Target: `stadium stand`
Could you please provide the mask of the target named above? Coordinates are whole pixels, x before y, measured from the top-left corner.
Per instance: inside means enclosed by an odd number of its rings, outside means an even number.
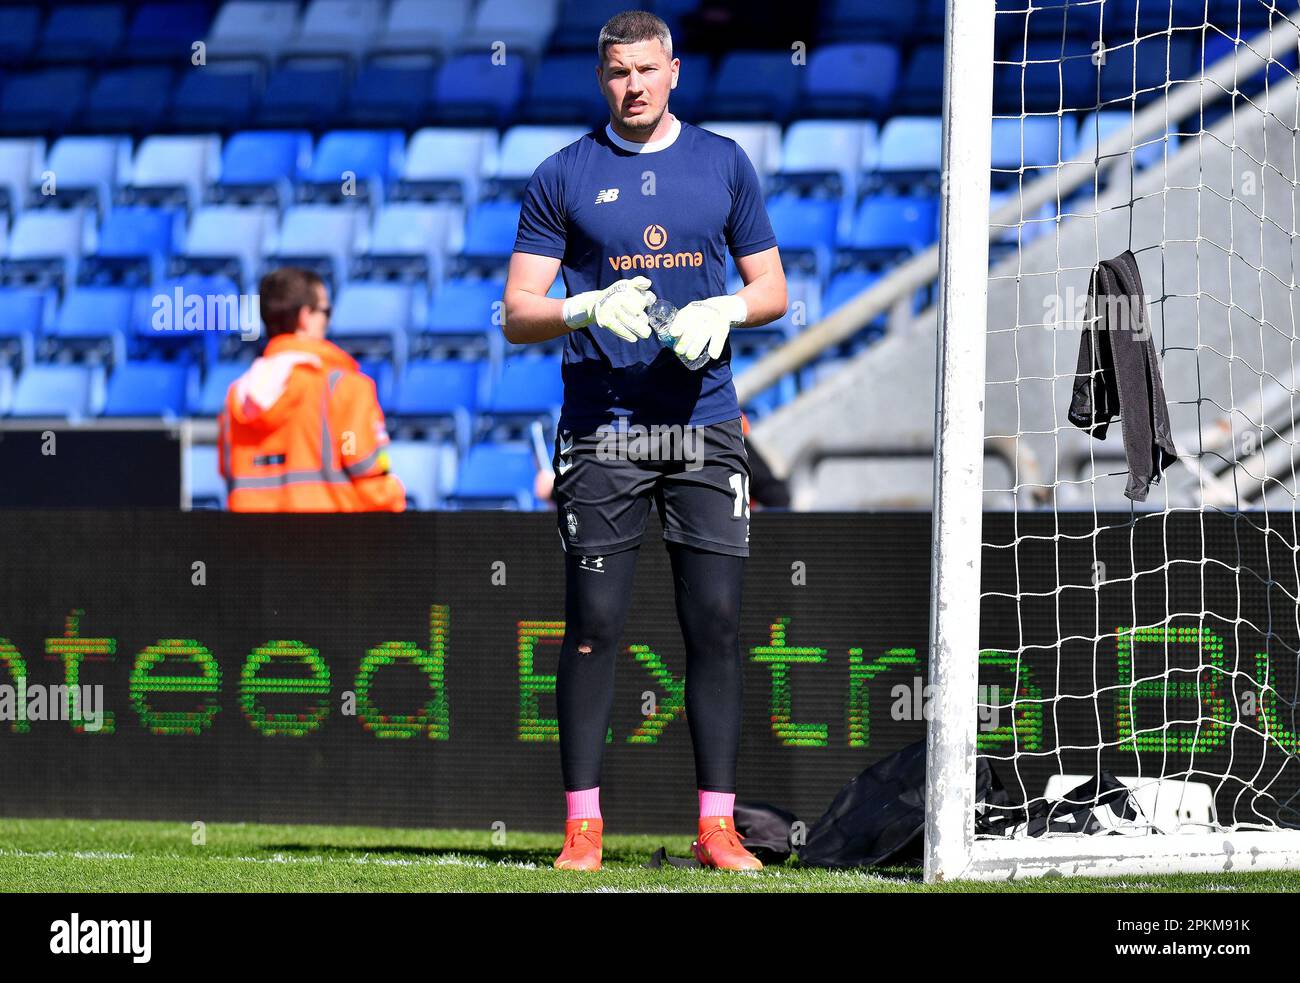
[[[393,458],[415,507],[532,506],[533,456],[520,442],[521,428],[534,419],[553,429],[561,382],[555,347],[525,353],[503,342],[498,304],[518,216],[518,196],[537,164],[607,116],[593,76],[595,36],[619,0],[190,0],[0,6],[0,414],[215,416],[229,384],[258,348],[218,321],[224,298],[251,291],[266,269],[287,261],[319,269],[333,289],[332,337],[366,362],[397,435]],[[942,0],[894,4],[827,0],[805,65],[784,43],[720,52],[684,29],[674,38],[683,69],[670,103],[677,116],[738,140],[763,180],[789,275],[791,311],[773,326],[734,337],[735,370],[844,304],[937,237],[942,97]],[[1101,78],[1102,112],[1091,57],[1101,7],[1032,8],[1000,3],[995,109],[1016,114],[994,122],[993,177],[1003,192],[1126,126],[1136,76],[1139,104],[1232,48],[1232,37],[1169,32],[1167,23],[1139,25],[1151,36],[1111,57]],[[759,419],[889,333],[883,315],[820,361],[765,391],[746,408]],[[194,447],[190,485],[195,503],[219,507],[222,496],[210,447]],[[150,323],[161,301],[199,297],[185,331]],[[1150,5],[1108,0],[1106,17],[1130,36]],[[1210,0],[1242,34],[1268,26],[1267,16]],[[1180,146],[1174,134],[1135,150],[1134,165],[1147,168]],[[689,25],[697,0],[651,0],[672,25]],[[1177,6],[1174,27],[1204,20],[1204,0]],[[492,54],[495,41],[506,42],[504,62]]]

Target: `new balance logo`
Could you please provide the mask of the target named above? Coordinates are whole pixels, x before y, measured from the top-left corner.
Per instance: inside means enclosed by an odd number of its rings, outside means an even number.
[[[617,200],[619,196],[619,188],[603,189],[596,195],[595,204],[609,203]]]

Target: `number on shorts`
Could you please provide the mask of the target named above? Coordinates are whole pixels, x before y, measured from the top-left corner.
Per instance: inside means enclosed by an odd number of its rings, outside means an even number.
[[[733,506],[733,518],[749,517],[750,513],[749,476],[736,472],[729,478],[729,483],[736,496]]]

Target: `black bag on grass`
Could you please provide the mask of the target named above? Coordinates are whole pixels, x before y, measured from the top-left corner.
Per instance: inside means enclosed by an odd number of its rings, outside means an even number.
[[[910,865],[921,863],[925,817],[926,742],[922,740],[878,761],[842,788],[823,816],[810,828],[806,843],[797,852],[802,864],[820,867],[860,867],[889,864]],[[976,801],[1006,805],[1008,796],[985,759],[977,758]]]
[[[791,834],[798,820],[793,814],[766,803],[745,803],[737,801],[734,807],[734,819],[737,832],[741,834],[743,846],[765,865],[779,865],[788,860],[792,852]]]
[[[880,865],[916,865],[922,862],[925,814],[926,743],[920,740],[871,766],[842,788],[825,814],[815,823],[798,855],[801,863],[821,867],[862,867]],[[1014,804],[986,758],[977,756],[975,831],[982,835],[1010,835],[1017,832],[1036,837],[1044,832],[1100,833],[1104,829],[1093,813],[1096,808],[1108,805],[1125,820],[1137,817],[1129,789],[1108,772],[1102,772],[1056,800],[1035,799],[1027,805]]]

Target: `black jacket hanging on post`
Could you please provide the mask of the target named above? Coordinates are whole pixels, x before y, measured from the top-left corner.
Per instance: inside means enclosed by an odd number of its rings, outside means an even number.
[[[1072,423],[1104,441],[1111,420],[1120,415],[1129,476],[1125,495],[1133,501],[1145,501],[1152,483],[1158,482],[1162,471],[1177,460],[1157,352],[1153,340],[1140,273],[1133,252],[1127,251],[1116,258],[1101,262],[1093,272],[1089,290],[1089,310],[1092,320],[1082,333],[1073,396],[1068,415]]]

